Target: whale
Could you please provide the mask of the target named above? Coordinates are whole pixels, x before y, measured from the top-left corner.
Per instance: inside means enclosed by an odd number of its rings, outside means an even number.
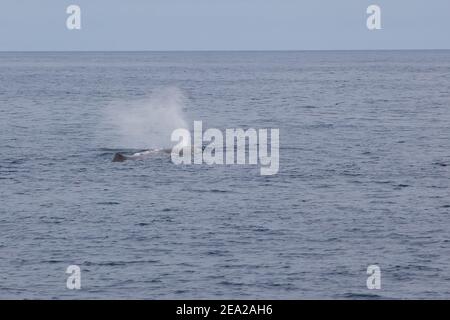
[[[126,155],[120,152],[115,153],[114,158],[113,156],[112,162],[123,162],[129,160],[143,160],[152,156],[152,155],[164,153],[169,153],[172,151],[169,149],[150,149],[152,150],[147,150],[135,153],[131,155]]]
[[[172,149],[149,149],[151,150],[147,150],[135,153],[131,155],[127,155],[121,152],[119,152],[115,153],[112,162],[124,162],[128,160],[143,160],[151,157],[156,155],[165,154],[170,154],[173,152]],[[192,146],[188,146],[184,148],[183,147],[184,152],[189,152],[188,150],[193,153],[195,150],[202,151],[206,148],[203,145],[202,148],[195,148]]]

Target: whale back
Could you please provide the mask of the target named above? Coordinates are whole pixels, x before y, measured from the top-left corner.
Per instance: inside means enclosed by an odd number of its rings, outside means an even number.
[[[113,160],[111,161],[114,162],[124,162],[127,158],[123,155],[120,153],[116,153],[114,156]]]

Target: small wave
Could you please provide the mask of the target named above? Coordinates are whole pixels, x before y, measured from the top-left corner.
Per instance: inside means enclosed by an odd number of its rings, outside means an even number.
[[[98,205],[117,205],[121,204],[118,202],[111,201],[107,202],[97,202]]]
[[[135,224],[138,226],[146,226],[150,225],[150,223],[146,223],[143,222]]]
[[[447,163],[443,162],[434,162],[433,165],[443,167],[447,167],[448,165]]]
[[[233,191],[228,190],[212,189],[194,189],[196,190],[191,189],[190,191],[200,193],[233,193]]]
[[[342,298],[347,299],[363,299],[361,300],[370,299],[380,299],[384,298],[380,295],[376,294],[369,294],[357,293],[353,293],[349,292],[342,295]]]
[[[132,264],[140,264],[153,263],[157,263],[161,261],[157,260],[132,260],[130,261],[112,261],[96,262],[92,262],[88,261],[83,263],[83,265],[88,266],[124,266]]]

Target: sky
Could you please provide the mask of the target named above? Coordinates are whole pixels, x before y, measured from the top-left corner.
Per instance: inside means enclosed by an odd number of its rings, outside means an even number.
[[[162,0],[0,0],[0,51],[64,51],[81,50],[85,51],[172,50],[319,50],[414,49],[450,49],[450,0]],[[81,30],[69,30],[66,26],[66,8],[73,3],[81,8]],[[381,8],[381,30],[368,30],[366,23],[368,16],[365,9],[374,3]]]

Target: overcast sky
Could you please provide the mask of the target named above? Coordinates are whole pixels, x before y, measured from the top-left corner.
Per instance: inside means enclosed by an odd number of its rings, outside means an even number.
[[[0,0],[0,51],[39,50],[292,50],[389,49],[450,49],[450,0],[164,0]],[[382,30],[369,31],[366,26],[366,8],[372,4],[380,5],[382,12]],[[67,30],[66,25],[66,7],[74,3],[81,7],[81,30]]]

